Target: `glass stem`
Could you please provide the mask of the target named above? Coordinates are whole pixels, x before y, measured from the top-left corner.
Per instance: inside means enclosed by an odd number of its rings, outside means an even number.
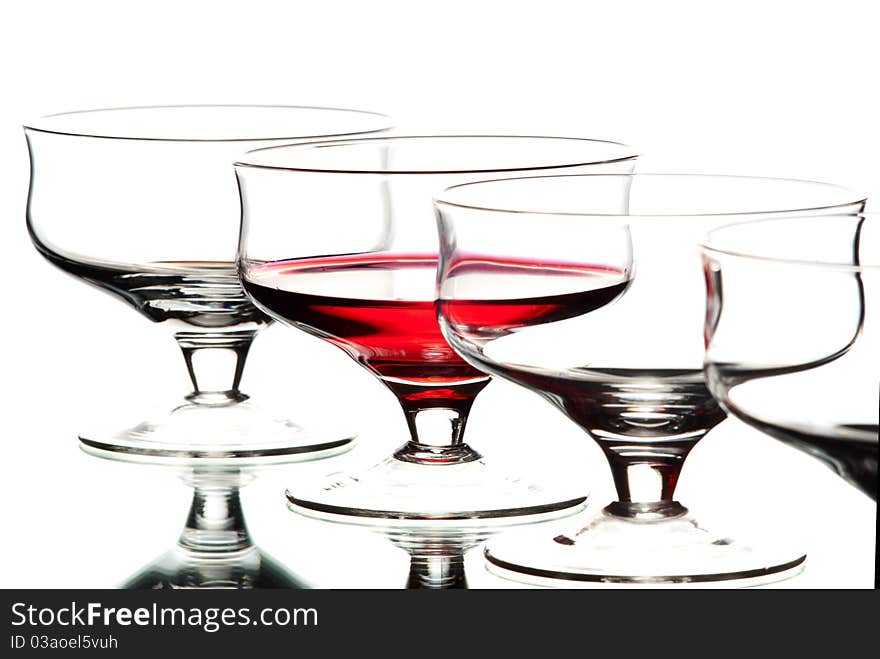
[[[448,527],[439,526],[433,529],[426,527],[406,533],[391,533],[388,537],[394,544],[407,552],[410,557],[410,567],[406,588],[411,589],[464,589],[468,587],[465,571],[465,552],[486,540],[490,533],[484,528],[471,532],[460,529],[451,531]]]
[[[459,464],[479,459],[481,455],[465,444],[463,440],[467,419],[476,396],[488,383],[489,379],[485,379],[435,388],[397,382],[384,382],[397,396],[405,415],[410,433],[410,440],[394,454],[394,458],[403,461],[424,464]]]
[[[177,544],[187,551],[203,553],[224,553],[240,551],[253,546],[244,519],[239,493],[241,482],[240,473],[236,470],[226,471],[194,470],[188,479],[194,491],[191,506],[185,525]]]
[[[182,351],[193,386],[193,392],[186,397],[188,401],[199,404],[224,404],[246,400],[247,396],[238,390],[246,358],[256,332],[250,330],[227,332],[177,332],[175,338]]]
[[[449,553],[411,553],[410,570],[407,582],[407,589],[463,589],[467,587],[464,565],[464,557],[460,550],[456,554],[453,548]]]
[[[612,515],[631,518],[652,519],[675,517],[686,513],[687,509],[672,498],[686,457],[705,432],[700,432],[698,437],[694,435],[653,443],[642,438],[617,437],[613,439],[604,436],[598,441],[609,463],[619,499],[605,508],[605,512]]]

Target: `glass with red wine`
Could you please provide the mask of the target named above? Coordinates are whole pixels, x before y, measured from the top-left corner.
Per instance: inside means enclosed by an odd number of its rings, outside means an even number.
[[[805,554],[773,539],[755,545],[719,533],[675,499],[675,490],[685,459],[696,444],[726,416],[707,386],[703,371],[704,288],[698,244],[710,228],[732,221],[821,212],[829,207],[844,215],[862,211],[864,196],[833,185],[791,180],[727,176],[640,174],[542,176],[479,182],[450,187],[435,197],[441,241],[438,306],[441,328],[450,344],[472,367],[531,389],[561,410],[596,442],[609,463],[618,499],[559,530],[511,534],[490,540],[485,553],[488,569],[501,577],[534,584],[567,587],[603,584],[706,584],[751,585],[795,575],[802,569]]]
[[[460,523],[464,520],[538,519],[570,512],[583,506],[587,489],[581,483],[539,483],[495,467],[463,440],[466,423],[475,398],[491,378],[464,360],[446,343],[436,317],[437,233],[431,198],[435,192],[455,183],[529,173],[604,171],[631,172],[635,155],[630,148],[611,142],[570,138],[489,136],[417,136],[342,140],[268,148],[249,152],[236,166],[243,206],[238,268],[247,294],[266,314],[335,345],[382,382],[400,402],[410,439],[386,460],[359,473],[338,474],[311,488],[301,484],[287,494],[292,508],[300,513],[338,521],[356,520],[418,525]],[[542,310],[510,309],[511,322],[523,321]]]

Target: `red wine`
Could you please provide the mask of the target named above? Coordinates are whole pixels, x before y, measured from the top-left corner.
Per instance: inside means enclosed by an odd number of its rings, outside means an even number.
[[[514,260],[490,261],[474,258],[459,260],[450,270],[447,279],[447,288],[462,288],[462,292],[448,292],[438,302],[438,310],[453,332],[483,342],[503,336],[526,327],[559,321],[579,316],[609,304],[624,292],[630,282],[625,273],[615,268],[594,265],[530,262]],[[509,291],[532,290],[533,296],[509,298]],[[478,289],[480,297],[475,299],[470,298],[468,286]]]
[[[244,280],[244,287],[258,304],[294,325],[336,345],[380,377],[398,379],[420,384],[456,383],[486,376],[469,365],[452,350],[443,337],[436,319],[434,298],[437,258],[431,255],[400,255],[376,254],[273,262],[251,269]]]
[[[436,255],[378,254],[271,262],[251,268],[244,279],[244,287],[259,305],[294,325],[335,344],[379,376],[421,384],[456,383],[486,376],[459,357],[444,339],[437,321],[435,303]],[[606,276],[611,271],[590,266],[582,267],[510,261],[497,264],[470,259],[465,265],[467,272],[491,272],[494,284],[491,292],[496,295],[505,289],[497,287],[506,277],[527,272],[530,276],[563,277],[570,288],[572,278],[579,278],[585,290],[536,298],[443,300],[436,304],[463,322],[496,325],[508,332],[522,326],[562,319],[603,305],[618,295],[626,285],[618,271],[614,271],[617,281],[610,287],[590,287],[600,271]]]

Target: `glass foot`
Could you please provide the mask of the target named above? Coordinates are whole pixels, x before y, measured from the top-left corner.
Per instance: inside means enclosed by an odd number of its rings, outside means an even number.
[[[191,588],[208,589],[306,589],[312,587],[306,581],[292,574],[272,558],[256,547],[252,546],[239,551],[217,554],[188,551],[179,547],[170,551],[128,579],[121,587],[125,589],[187,589]]]
[[[512,534],[498,537],[489,542],[485,552],[488,571],[501,577],[535,585],[566,588],[624,584],[668,586],[673,585],[700,585],[712,587],[741,587],[758,585],[792,577],[802,571],[806,555],[788,547],[766,545],[752,546],[707,530],[682,505],[671,503],[677,510],[664,510],[662,515],[633,513],[629,516],[612,513],[614,503],[568,533]]]
[[[580,503],[561,508],[511,516],[502,516],[447,518],[433,518],[358,516],[330,513],[290,503],[288,508],[301,515],[334,523],[352,525],[368,529],[383,536],[397,547],[406,551],[410,558],[410,568],[406,583],[406,589],[463,589],[468,588],[463,555],[470,549],[482,543],[495,534],[509,528],[554,520],[574,514],[582,510],[585,504],[583,495]]]
[[[322,485],[286,491],[291,509],[305,515],[329,519],[341,516],[376,519],[378,525],[386,525],[388,520],[458,520],[504,518],[547,514],[574,508],[582,508],[587,498],[586,489],[579,485],[554,484],[550,486],[542,485],[494,468],[484,458],[455,464],[418,464],[391,457],[360,474],[330,474]]]
[[[168,413],[154,415],[148,420],[120,431],[118,426],[106,425],[113,429],[98,429],[80,433],[83,449],[106,458],[115,453],[172,461],[192,459],[201,460],[226,460],[269,459],[282,456],[305,460],[328,457],[351,449],[355,433],[323,428],[323,424],[313,428],[268,414],[248,400],[225,400],[214,404],[185,402]]]
[[[376,524],[377,520],[373,519],[373,530],[382,534],[396,546],[407,552],[410,558],[410,568],[406,585],[406,589],[468,589],[464,558],[466,552],[501,531],[521,525],[538,523],[574,514],[583,508],[583,504],[559,510],[515,517],[492,517],[479,519],[422,521],[408,520],[387,520],[381,525]],[[366,521],[371,518],[358,518]]]

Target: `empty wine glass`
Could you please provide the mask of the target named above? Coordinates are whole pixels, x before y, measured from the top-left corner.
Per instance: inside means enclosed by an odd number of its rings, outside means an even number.
[[[340,474],[314,489],[301,486],[287,493],[294,507],[310,514],[356,516],[385,519],[440,519],[497,518],[569,509],[582,504],[586,496],[582,484],[552,483],[545,487],[493,468],[463,440],[467,417],[477,394],[488,384],[489,377],[466,363],[449,347],[440,332],[435,313],[437,237],[431,200],[433,192],[453,183],[526,171],[631,171],[634,155],[630,148],[611,142],[569,138],[484,136],[414,136],[346,140],[253,150],[236,166],[243,204],[239,265],[244,287],[259,308],[276,318],[338,346],[380,380],[395,395],[404,412],[411,439],[391,457],[361,474]]]
[[[705,331],[706,339],[705,367],[708,387],[725,410],[758,429],[821,460],[871,498],[877,500],[878,422],[880,415],[880,215],[868,214],[861,216],[800,217],[730,225],[713,230],[701,244],[708,297]]]
[[[505,577],[542,584],[721,582],[751,583],[795,573],[804,561],[803,553],[769,545],[752,547],[706,529],[673,496],[684,461],[692,447],[726,416],[706,388],[702,371],[704,298],[697,245],[707,229],[737,217],[755,218],[834,207],[844,214],[863,209],[863,196],[832,185],[792,180],[722,176],[633,174],[629,175],[589,175],[533,177],[459,185],[440,193],[435,202],[441,239],[439,310],[442,331],[452,347],[477,369],[507,378],[540,394],[568,415],[599,444],[610,466],[619,499],[566,533],[500,537],[490,542],[486,551],[489,569]]]
[[[236,155],[249,148],[290,139],[378,132],[389,127],[389,118],[375,113],[317,107],[228,105],[144,107],[96,110],[50,115],[25,126],[31,169],[26,222],[35,247],[55,266],[125,301],[148,318],[171,331],[183,353],[194,390],[169,413],[166,408],[131,427],[92,428],[79,434],[82,441],[100,449],[177,457],[248,457],[317,451],[338,451],[352,441],[352,434],[326,428],[304,429],[301,424],[260,411],[238,388],[245,359],[256,333],[271,321],[244,296],[233,264],[240,206],[231,165]]]

